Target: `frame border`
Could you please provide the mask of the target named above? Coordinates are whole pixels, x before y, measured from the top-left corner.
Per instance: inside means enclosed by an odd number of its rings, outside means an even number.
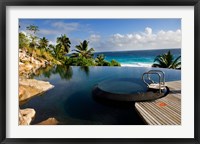
[[[198,75],[200,71],[200,67],[198,63],[200,60],[199,56],[200,54],[199,45],[200,47],[200,0],[122,0],[124,1],[116,0],[109,0],[105,1],[95,0],[55,0],[57,1],[51,0],[0,0],[0,29],[1,33],[0,34],[0,71],[1,69],[0,78],[0,95],[1,93],[0,100],[0,142],[3,144],[9,143],[14,144],[40,143],[46,144],[61,143],[73,144],[84,143],[109,144],[113,143],[134,144],[170,144],[200,144],[200,135],[199,131],[200,125],[199,126],[200,116],[200,100],[198,96],[200,94],[198,88],[200,78]],[[118,138],[120,139],[112,138],[60,138],[62,139],[57,138],[49,139],[45,138],[39,139],[40,138],[32,139],[34,138],[29,139],[17,138],[6,138],[6,6],[194,6],[194,33],[195,31],[194,38],[195,53],[194,56],[194,74],[195,78],[194,87],[194,94],[195,94],[194,98],[195,102],[194,107],[195,114],[194,115],[194,120],[195,127],[194,134],[194,138],[187,138],[183,139],[179,138],[143,138],[145,139],[137,138]]]

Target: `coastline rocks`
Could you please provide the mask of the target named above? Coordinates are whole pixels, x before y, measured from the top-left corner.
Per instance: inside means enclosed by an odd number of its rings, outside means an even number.
[[[57,125],[58,123],[58,121],[54,118],[48,118],[48,119],[41,122],[36,125]]]
[[[26,109],[21,110],[20,108],[19,113],[19,125],[30,125],[31,122],[35,116],[36,113],[34,109],[28,108]]]
[[[21,63],[19,66],[19,76],[22,76],[28,78],[31,73],[29,73],[33,70],[33,66],[29,64],[27,64]]]
[[[33,54],[29,54],[26,50],[19,49],[19,96],[18,94],[19,100],[19,105],[21,105],[25,103],[31,98],[40,94],[54,87],[54,86],[49,83],[50,82],[41,81],[33,79],[28,79],[30,78],[32,74],[36,74],[38,69],[46,67],[52,64],[53,63],[46,60],[41,57],[34,56]],[[31,122],[35,116],[36,112],[34,109],[28,108],[26,109],[22,109],[24,110],[19,109],[19,125],[29,125],[32,123]],[[59,122],[54,118],[50,118],[40,123],[43,125],[48,124],[48,125],[52,124],[56,124]]]
[[[31,98],[32,97],[42,93],[48,90],[53,88],[54,86],[49,83],[50,82],[41,81],[33,79],[20,79],[19,82],[19,102],[24,101]]]
[[[19,75],[22,77],[29,78],[31,74],[34,74],[39,68],[43,68],[47,66],[47,65],[51,65],[52,63],[40,57],[37,57],[31,56],[24,50],[19,49]]]

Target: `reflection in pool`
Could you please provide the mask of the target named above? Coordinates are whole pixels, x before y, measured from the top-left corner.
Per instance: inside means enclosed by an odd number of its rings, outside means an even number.
[[[55,117],[59,122],[59,124],[66,125],[74,124],[79,125],[89,124],[90,125],[97,125],[101,124],[106,125],[140,125],[144,124],[140,117],[138,115],[134,108],[134,102],[129,102],[123,103],[119,102],[107,101],[96,99],[92,96],[92,90],[94,86],[106,80],[121,79],[141,79],[142,74],[147,71],[151,69],[155,69],[157,68],[129,67],[69,67],[57,66],[53,68],[46,70],[45,69],[38,71],[37,76],[32,76],[36,79],[48,81],[56,87],[39,96],[37,96],[31,99],[26,103],[20,106],[22,108],[32,108],[36,110],[36,116],[33,122],[35,124],[51,117]],[[181,80],[181,71],[179,70],[162,69],[165,73],[166,81]],[[124,91],[130,89],[130,85],[127,85],[127,89],[123,89],[117,92]]]

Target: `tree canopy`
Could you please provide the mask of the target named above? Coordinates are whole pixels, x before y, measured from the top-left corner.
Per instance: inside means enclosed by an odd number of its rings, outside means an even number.
[[[156,56],[156,58],[154,60],[154,64],[151,66],[154,67],[166,68],[175,69],[181,69],[181,56],[179,56],[176,58],[175,59],[173,53],[172,55],[170,49],[167,53],[160,55]]]
[[[26,30],[30,32],[26,35],[20,31],[19,36],[19,48],[25,48],[29,51],[31,56],[34,53],[39,56],[53,60],[52,59],[52,57],[56,60],[60,62],[61,64],[65,64],[67,66],[71,66],[69,65],[76,66],[120,66],[120,65],[117,61],[113,60],[109,62],[105,60],[105,55],[101,54],[96,57],[94,57],[94,55],[95,49],[89,47],[89,41],[85,40],[84,40],[77,45],[75,46],[74,50],[71,50],[71,42],[69,38],[68,38],[66,34],[62,34],[58,37],[56,39],[56,44],[49,44],[49,40],[45,37],[39,38],[41,37],[38,37],[37,33],[39,30],[38,26],[32,25],[26,26]],[[72,54],[68,55],[69,51],[73,52]]]

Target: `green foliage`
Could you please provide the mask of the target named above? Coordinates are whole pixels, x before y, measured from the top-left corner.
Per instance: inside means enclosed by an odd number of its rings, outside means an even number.
[[[66,65],[81,66],[95,66],[95,62],[94,59],[90,58],[86,59],[88,58],[80,57],[70,57],[72,58],[68,58],[65,63]]]
[[[58,59],[59,47],[57,47],[53,45],[49,45],[49,49],[50,51],[56,59]]]
[[[40,38],[37,37],[36,32],[39,31],[39,27],[34,25],[30,25],[25,28],[31,33],[29,34],[30,38],[29,40],[26,35],[22,33],[19,33],[19,48],[26,48],[26,50],[30,56],[41,58],[56,64],[64,64],[68,66],[70,65],[77,66],[120,66],[120,65],[117,61],[113,60],[109,62],[105,60],[105,56],[103,54],[99,55],[95,58],[94,57],[94,48],[89,48],[89,41],[85,40],[78,45],[75,46],[75,53],[74,53],[69,57],[66,56],[67,53],[69,53],[71,44],[70,40],[65,34],[60,36],[61,37],[57,37],[56,43],[55,45],[49,44],[49,40],[44,37]]]
[[[32,52],[34,57],[35,56],[42,57],[42,51],[39,49],[34,50]]]
[[[37,41],[38,37],[36,36],[36,32],[39,31],[38,26],[32,25],[30,25],[26,27],[26,30],[30,31],[30,36],[31,40],[29,44],[29,47],[34,48],[36,48],[38,44],[37,45]]]
[[[35,48],[39,45],[37,43],[38,37],[37,36],[32,35],[30,36],[31,40],[29,44],[29,47],[31,48]]]
[[[74,53],[73,52],[72,57],[78,57],[89,58],[93,58],[93,56],[94,48],[90,48],[90,50],[88,47],[89,41],[83,40],[85,41],[79,43],[81,44],[79,45],[74,46],[76,47],[76,53]]]
[[[111,60],[110,65],[111,66],[121,66],[120,63],[115,60]]]
[[[39,47],[37,48],[44,49],[47,51],[47,48],[49,41],[44,37],[42,38],[40,38],[39,43]]]
[[[57,40],[57,46],[61,47],[60,48],[60,52],[64,53],[62,54],[64,55],[68,53],[70,49],[70,45],[71,43],[68,37],[64,34],[65,35],[61,35],[61,37],[58,37]]]
[[[26,31],[27,30],[34,33],[35,35],[38,30],[39,32],[38,26],[32,25],[30,25],[26,27]]]
[[[29,55],[32,55],[34,53],[32,48],[28,47],[27,46],[26,50]]]
[[[42,53],[41,57],[49,61],[53,61],[54,59],[54,58],[51,54],[51,53],[45,51],[41,51]]]
[[[95,61],[97,64],[97,66],[104,66],[105,60],[104,61],[105,57],[103,54],[99,54],[101,55],[97,55],[97,59],[96,57]]]
[[[70,42],[69,38],[65,35],[61,35],[61,37],[58,37],[57,40],[57,44],[55,45],[50,44],[46,50],[50,52],[51,52],[55,59],[59,60],[61,63],[65,63],[66,59],[66,56],[65,56],[69,51],[71,42]]]
[[[167,53],[160,55],[157,56],[154,60],[154,64],[151,66],[154,67],[166,68],[175,69],[181,69],[181,56],[178,56],[175,60],[173,54],[172,55],[170,49]]]
[[[49,51],[45,51],[44,49],[36,49],[38,48],[34,49],[30,48],[31,47],[26,47],[27,54],[35,58],[35,59],[42,60],[43,60],[43,59],[48,61],[49,63],[54,64],[59,64],[59,63],[53,56]]]
[[[97,66],[121,66],[120,63],[114,60],[113,60],[110,62],[106,61],[105,58],[104,54],[100,54],[100,56],[99,54],[95,60]]]
[[[29,43],[29,41],[27,37],[24,33],[20,32],[19,35],[19,48],[23,49],[27,47],[28,47]]]

